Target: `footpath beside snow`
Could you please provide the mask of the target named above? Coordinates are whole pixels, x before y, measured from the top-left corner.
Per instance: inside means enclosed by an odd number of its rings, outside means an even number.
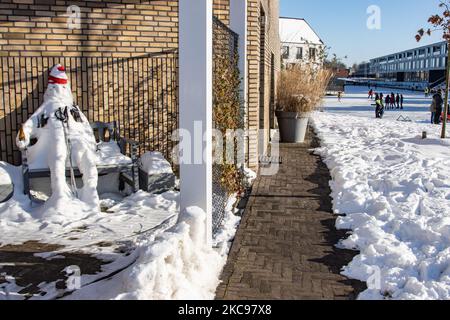
[[[313,124],[321,140],[322,147],[316,150],[328,166],[332,176],[331,188],[335,214],[343,215],[337,221],[337,228],[352,230],[349,238],[338,243],[340,247],[358,250],[362,252],[342,271],[345,276],[367,282],[370,288],[360,295],[359,299],[450,299],[450,140],[439,140],[440,127],[426,123],[429,116],[425,106],[428,102],[417,96],[415,109],[412,95],[408,109],[404,111],[389,111],[387,119],[376,119],[364,94],[347,95],[346,100],[339,104],[330,98],[325,101],[325,112],[315,114]],[[400,122],[395,120],[400,114],[411,117],[415,122]],[[422,131],[428,131],[428,139],[421,140]],[[356,105],[355,109],[350,108],[352,103]]]

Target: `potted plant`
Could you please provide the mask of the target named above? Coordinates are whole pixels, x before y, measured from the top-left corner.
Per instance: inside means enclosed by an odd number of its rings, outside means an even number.
[[[280,131],[281,142],[286,143],[302,143],[304,142],[309,119],[311,115],[320,105],[325,94],[326,88],[331,78],[332,74],[330,71],[310,65],[296,65],[281,71],[277,86],[278,96],[276,111],[276,115]]]

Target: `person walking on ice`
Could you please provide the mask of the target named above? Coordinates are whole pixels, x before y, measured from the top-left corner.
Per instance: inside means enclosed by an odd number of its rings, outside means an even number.
[[[16,145],[27,153],[28,165],[38,168],[49,168],[51,175],[51,186],[52,194],[48,201],[55,210],[63,212],[67,199],[76,197],[91,208],[99,208],[99,198],[97,192],[98,175],[96,166],[97,158],[96,152],[97,148],[96,140],[91,127],[87,119],[75,103],[64,67],[58,64],[51,68],[48,79],[48,86],[44,95],[44,102],[22,126],[16,139]],[[71,188],[67,185],[66,176],[66,169],[75,166],[82,172],[83,188],[78,190],[72,174]],[[38,139],[34,145],[30,145],[31,139]]]

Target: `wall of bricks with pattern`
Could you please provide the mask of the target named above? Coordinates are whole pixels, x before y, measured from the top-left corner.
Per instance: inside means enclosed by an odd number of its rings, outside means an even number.
[[[70,1],[52,0],[2,0],[0,4],[0,55],[17,56],[54,55],[77,56],[102,56],[129,57],[178,47],[178,1],[100,0]],[[80,9],[80,29],[68,29],[69,14],[67,10],[70,5],[77,5]]]

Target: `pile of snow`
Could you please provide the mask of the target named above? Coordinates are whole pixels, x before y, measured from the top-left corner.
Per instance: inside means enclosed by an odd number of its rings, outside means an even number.
[[[71,295],[67,299],[83,299],[164,300],[198,300],[213,299],[221,271],[227,258],[220,255],[217,251],[206,245],[205,236],[205,222],[206,214],[199,208],[193,207],[187,209],[181,216],[178,224],[151,241],[142,244],[136,255],[140,256],[133,267],[122,272],[111,280],[82,288]]]
[[[241,218],[235,214],[239,211],[233,207],[237,200],[237,195],[233,195],[228,200],[224,219],[219,232],[214,236],[212,248],[206,245],[205,236],[205,222],[206,214],[200,209],[195,207],[189,208],[181,215],[177,225],[153,239],[148,239],[142,242],[139,248],[133,255],[139,257],[132,268],[126,270],[109,280],[87,286],[73,293],[68,299],[119,299],[132,300],[136,299],[157,300],[197,300],[214,299],[220,276],[227,259],[231,245]],[[257,174],[249,169],[245,169],[246,183],[251,185]]]
[[[94,248],[85,248],[96,242],[105,242],[110,241],[114,243],[119,239],[132,236],[143,231],[156,227],[170,218],[178,216],[179,206],[178,202],[179,192],[169,192],[159,195],[152,195],[142,191],[126,197],[117,192],[117,181],[109,183],[116,192],[101,194],[103,211],[97,208],[91,208],[81,201],[73,197],[68,199],[64,202],[64,211],[57,210],[48,202],[40,206],[33,204],[23,192],[23,188],[21,168],[0,162],[0,171],[5,172],[14,185],[14,196],[6,202],[0,204],[0,245],[19,244],[27,241],[38,240],[45,243],[65,245],[65,249],[94,250]],[[114,246],[110,248],[97,248],[101,250],[114,250]],[[107,181],[112,179],[106,177]]]
[[[0,164],[0,184],[5,185],[10,185],[12,182],[10,176],[4,167],[4,166]]]
[[[327,110],[338,113],[317,113],[314,117],[314,125],[323,145],[317,151],[329,167],[333,179],[331,183],[334,212],[345,216],[338,217],[337,228],[352,230],[350,236],[339,244],[342,248],[359,250],[360,254],[345,268],[343,274],[351,278],[368,282],[369,288],[360,295],[359,299],[450,299],[450,143],[439,139],[440,127],[425,123],[430,113],[412,108],[401,113],[417,120],[410,123],[400,122],[387,119],[380,120],[358,107],[351,109],[350,104],[355,102],[355,95],[346,101],[347,112],[341,114],[339,105],[331,100],[326,101]],[[420,140],[421,131],[427,131],[430,139]],[[371,104],[366,101],[368,111]],[[391,119],[397,117],[391,112]],[[416,101],[423,101],[418,96]],[[414,97],[410,95],[411,103]]]
[[[141,156],[140,161],[141,170],[142,169],[150,175],[172,174],[173,173],[171,164],[168,162],[160,152],[148,152]]]
[[[100,142],[97,147],[96,157],[97,157],[96,161],[97,165],[103,166],[120,165],[126,165],[132,163],[132,159],[122,154],[117,142],[113,141],[107,142]]]

